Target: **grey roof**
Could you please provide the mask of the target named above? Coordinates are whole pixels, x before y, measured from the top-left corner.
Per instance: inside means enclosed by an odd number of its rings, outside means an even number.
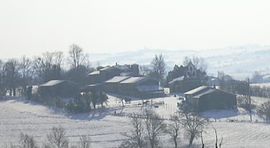
[[[131,76],[133,74],[130,72],[124,72],[120,73],[120,76]]]
[[[157,85],[152,85],[148,86],[150,85],[147,85],[143,86],[139,86],[135,87],[139,90],[137,91],[143,92],[156,91],[160,91],[161,90],[159,86]]]
[[[128,70],[129,68],[129,66],[127,65],[116,65],[115,67],[122,70]]]
[[[183,94],[188,95],[196,95],[197,94],[208,90],[211,89],[210,87],[206,86],[201,86],[197,88],[196,88],[185,93]]]
[[[147,78],[144,77],[131,77],[121,82],[122,83],[136,83],[145,79]]]
[[[169,82],[169,84],[172,84],[178,81],[180,81],[184,80],[184,76],[180,76],[182,77],[178,77]]]
[[[128,76],[117,76],[113,77],[113,78],[106,81],[106,83],[118,83],[127,79],[131,77]]]
[[[61,83],[65,81],[66,80],[51,80],[45,83],[40,85],[40,86],[44,86],[42,87],[47,86],[54,86]]]
[[[226,92],[224,91],[219,89],[208,87],[209,89],[206,90],[199,93],[192,97],[195,98],[199,98],[205,95],[210,94],[214,92],[226,93],[227,94],[234,95],[234,96],[236,95],[228,92]]]

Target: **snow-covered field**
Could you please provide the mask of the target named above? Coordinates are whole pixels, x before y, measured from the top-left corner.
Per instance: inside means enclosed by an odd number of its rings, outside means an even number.
[[[120,112],[127,113],[138,112],[143,108],[137,105],[142,101],[133,101],[122,110],[120,106],[121,104],[120,100],[116,97],[111,96],[108,105],[108,109],[96,111],[95,113],[68,115],[53,111],[44,106],[13,99],[0,101],[0,139],[1,147],[11,142],[16,143],[21,132],[33,135],[39,142],[46,141],[46,135],[53,126],[62,126],[67,130],[67,134],[72,144],[75,144],[79,139],[79,135],[87,135],[91,136],[92,142],[92,146],[96,148],[102,148],[117,147],[125,137],[120,133],[127,132],[131,129],[128,117],[123,117],[113,116],[114,112]],[[227,122],[228,119],[246,120],[246,122],[249,118],[248,114],[243,109],[238,109],[238,111],[227,111],[207,112],[202,115],[218,120],[217,122],[213,122],[209,125],[204,134],[204,139],[207,147],[213,147],[215,139],[213,126],[217,129],[219,137],[223,137],[223,147],[232,148],[230,147],[240,148],[238,147],[251,148],[255,147],[266,148],[270,146],[270,125],[263,123],[235,122]],[[163,117],[168,117],[176,111],[176,104],[177,98],[173,97],[166,97],[162,98],[153,99],[152,103],[159,103],[164,101],[164,105],[159,105],[159,107],[153,109]],[[172,147],[171,143],[166,136],[162,138],[164,142],[164,147]],[[259,104],[267,100],[268,99],[257,98],[253,100]],[[187,140],[185,140],[183,132],[182,131],[181,145],[187,144]],[[195,143],[200,144],[199,139]],[[254,118],[259,120],[259,116]]]
[[[90,135],[93,142],[93,147],[116,147],[123,138],[120,133],[125,131],[129,129],[128,119],[124,118],[107,115],[111,110],[104,112],[98,112],[90,114],[84,114],[69,116],[67,116],[52,112],[52,111],[40,105],[35,105],[18,101],[12,100],[2,101],[0,103],[1,112],[0,113],[0,139],[1,147],[11,142],[16,143],[21,132],[29,134],[34,136],[39,141],[45,141],[46,135],[52,127],[57,126],[55,127],[62,126],[67,130],[67,134],[71,141],[75,144],[78,139],[80,135]]]
[[[251,84],[251,86],[255,86],[264,87],[268,87],[269,88],[270,87],[270,83],[254,83],[256,84]]]

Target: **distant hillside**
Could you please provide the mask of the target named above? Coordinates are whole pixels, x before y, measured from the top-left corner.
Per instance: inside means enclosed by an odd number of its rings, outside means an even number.
[[[168,70],[172,69],[175,64],[182,64],[183,59],[187,56],[190,57],[195,56],[199,56],[204,58],[208,64],[208,73],[212,75],[216,75],[218,71],[223,71],[231,75],[236,78],[240,79],[244,79],[249,76],[251,76],[254,71],[259,71],[263,73],[270,73],[270,66],[267,61],[270,61],[270,46],[266,46],[248,45],[250,46],[233,47],[221,49],[213,49],[197,51],[195,50],[172,50],[150,49],[143,49],[135,51],[129,52],[123,52],[111,54],[91,54],[92,60],[94,65],[98,64],[103,65],[109,65],[117,63],[122,64],[128,64],[135,63],[147,65],[150,63],[155,54],[162,53],[165,57],[166,62],[168,66]]]

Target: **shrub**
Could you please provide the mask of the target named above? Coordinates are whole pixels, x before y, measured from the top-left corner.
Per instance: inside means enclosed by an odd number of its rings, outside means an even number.
[[[262,105],[257,108],[257,112],[259,116],[263,118],[268,122],[270,121],[270,101],[263,103]]]

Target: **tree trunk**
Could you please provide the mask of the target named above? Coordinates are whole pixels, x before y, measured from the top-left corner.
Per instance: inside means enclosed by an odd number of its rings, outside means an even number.
[[[149,138],[151,139],[149,139],[151,147],[151,148],[155,148],[154,139]]]
[[[175,148],[177,148],[178,144],[177,146],[177,138],[175,136],[174,139]]]
[[[203,135],[202,133],[204,132],[201,132],[201,138],[202,148],[204,148],[204,144]]]
[[[13,88],[13,96],[16,96],[16,88]]]
[[[9,89],[9,96],[12,96],[12,89]]]
[[[189,142],[189,148],[191,146],[195,137],[196,136],[191,135]]]
[[[95,110],[96,108],[96,103],[93,103],[93,106]]]

